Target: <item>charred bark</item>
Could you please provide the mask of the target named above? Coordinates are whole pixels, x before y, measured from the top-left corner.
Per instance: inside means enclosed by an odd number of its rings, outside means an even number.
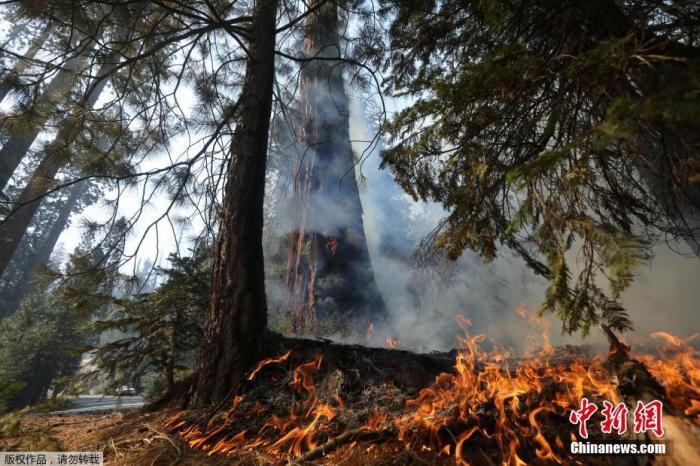
[[[214,259],[210,299],[198,369],[198,383],[194,402],[202,407],[221,400],[241,381],[246,370],[256,362],[262,351],[263,339],[267,324],[267,308],[264,283],[262,235],[263,221],[263,205],[267,151],[274,77],[275,39],[277,0],[259,0],[255,6],[250,34],[249,53],[245,79],[237,110],[236,124],[231,151],[232,160],[228,169],[221,218]]]
[[[294,191],[290,208],[292,214],[289,239],[286,282],[287,294],[287,315],[294,333],[302,332],[311,321],[328,319],[362,325],[363,331],[368,322],[384,320],[386,309],[373,275],[363,224],[361,203],[355,175],[355,162],[349,137],[349,106],[344,84],[340,31],[342,24],[336,2],[323,2],[319,6],[319,1],[308,4],[312,12],[307,16],[304,49],[307,60],[301,71],[300,97],[298,102],[301,121],[296,135],[298,151],[292,175]]]

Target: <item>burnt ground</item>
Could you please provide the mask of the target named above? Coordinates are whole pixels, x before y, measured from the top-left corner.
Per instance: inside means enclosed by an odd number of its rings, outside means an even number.
[[[205,411],[184,411],[177,407],[164,407],[155,412],[142,410],[125,413],[25,417],[15,424],[5,422],[5,430],[0,436],[0,449],[31,451],[103,451],[107,465],[265,465],[269,464],[304,465],[458,465],[454,448],[463,432],[477,431],[461,444],[461,456],[472,465],[500,465],[513,439],[518,443],[518,458],[528,464],[557,464],[537,456],[539,433],[547,439],[561,464],[622,464],[618,458],[567,456],[568,441],[575,428],[568,423],[566,410],[550,403],[563,388],[554,380],[547,379],[539,386],[510,398],[501,416],[498,404],[488,400],[471,406],[470,417],[460,416],[458,401],[462,388],[454,390],[456,352],[419,355],[405,351],[333,344],[328,341],[281,339],[269,348],[271,357],[289,356],[260,367],[253,378],[237,390],[242,397]],[[568,346],[555,349],[529,370],[539,371],[545,376],[558,366],[569,375],[572,367],[593,368],[595,363],[584,349]],[[498,361],[507,377],[514,378],[520,359],[503,356]],[[284,439],[313,423],[315,430],[304,439]],[[500,420],[507,420],[511,429],[497,436],[483,435],[498,432]],[[481,374],[485,363],[476,359],[470,370]],[[330,408],[334,413],[318,419],[312,412]],[[422,417],[438,421],[434,430],[426,429]],[[533,427],[530,413],[544,407],[537,415],[539,426]],[[436,408],[431,414],[415,413],[429,405]],[[593,427],[590,440],[601,439],[600,434]],[[222,454],[207,454],[218,445]],[[487,389],[486,382],[475,390]],[[200,441],[193,449],[193,439]]]

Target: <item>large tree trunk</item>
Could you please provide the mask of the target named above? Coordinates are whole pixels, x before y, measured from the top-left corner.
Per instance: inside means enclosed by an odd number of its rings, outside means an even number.
[[[348,97],[345,90],[342,61],[333,59],[339,57],[342,49],[339,35],[342,27],[336,2],[317,1],[309,3],[309,8],[316,10],[307,16],[304,52],[309,61],[301,71],[299,108],[301,119],[297,136],[297,156],[293,167],[294,193],[291,199],[291,212],[286,285],[287,291],[287,313],[294,333],[301,332],[316,319],[340,321],[365,327],[368,322],[383,320],[386,312],[385,305],[374,279],[363,225],[362,210],[355,174],[355,162],[350,142]]]
[[[274,76],[275,36],[277,0],[258,0],[254,9],[250,38],[248,63],[238,110],[223,201],[223,207],[215,252],[210,299],[198,369],[198,382],[195,403],[204,406],[222,399],[241,381],[246,370],[255,362],[262,351],[263,339],[267,324],[267,309],[264,284],[263,251],[262,243],[263,209],[266,163]]]
[[[8,139],[0,151],[0,192],[5,189],[15,170],[43,128],[50,115],[50,111],[54,108],[63,95],[69,91],[73,85],[80,70],[84,65],[87,59],[85,56],[79,55],[70,59],[66,62],[47,86],[34,106],[38,114],[34,117],[32,126],[24,130],[19,130]],[[85,44],[77,46],[82,48]]]
[[[32,60],[48,38],[51,32],[51,27],[45,27],[40,35],[33,40],[29,48],[22,59],[17,62],[12,70],[4,76],[0,82],[0,102],[4,99],[11,90],[16,87],[18,78],[22,73],[30,64]]]
[[[92,108],[109,79],[104,77],[97,84],[89,83],[89,94],[84,97],[76,113],[63,122],[55,139],[16,202],[17,207],[0,224],[0,276],[3,274],[16,250],[25,231],[30,224],[44,197],[55,186],[55,177],[59,170],[67,165],[70,161],[70,147],[78,133],[81,123],[75,119],[80,115],[80,108]],[[113,59],[108,59],[99,69],[97,76],[104,76],[113,64]]]

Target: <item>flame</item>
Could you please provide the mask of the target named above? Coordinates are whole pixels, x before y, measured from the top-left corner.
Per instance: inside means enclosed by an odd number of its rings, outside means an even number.
[[[568,365],[550,365],[544,355],[552,353],[552,347],[544,344],[540,353],[512,367],[508,363],[508,354],[499,352],[488,354],[479,349],[478,344],[485,339],[483,335],[469,336],[468,329],[471,324],[467,319],[460,319],[459,323],[467,331],[461,341],[453,374],[441,373],[432,385],[420,391],[419,396],[407,402],[407,414],[393,421],[398,428],[400,439],[412,443],[429,443],[438,451],[448,452],[447,442],[454,442],[453,456],[460,464],[467,464],[463,456],[463,444],[475,436],[495,440],[504,464],[513,465],[527,464],[521,455],[527,448],[522,446],[522,439],[529,439],[536,447],[535,453],[538,458],[563,464],[563,460],[556,454],[541,430],[542,418],[552,414],[562,416],[578,403],[581,396],[585,395],[614,400],[619,399],[614,385],[605,374],[600,360],[594,359],[586,368],[581,362]],[[483,406],[493,404],[497,414],[493,428],[483,428],[479,422],[479,414]],[[465,425],[455,438],[445,441],[441,433],[455,424]],[[541,396],[544,387],[559,386],[554,398]],[[548,332],[543,331],[544,342],[548,343]]]
[[[338,243],[337,239],[332,236],[328,238],[326,245],[326,247],[332,257],[335,255],[337,251]]]
[[[315,389],[312,377],[313,372],[317,371],[321,366],[322,360],[322,356],[318,356],[313,361],[299,366],[295,369],[293,379],[293,385],[298,393],[302,387],[311,395],[314,393]]]
[[[439,374],[431,384],[406,401],[401,410],[375,406],[360,423],[359,432],[391,432],[394,445],[418,453],[452,457],[457,464],[466,465],[482,445],[489,445],[491,454],[498,452],[500,464],[517,466],[529,463],[570,464],[575,462],[568,452],[568,441],[578,441],[572,430],[552,429],[553,423],[568,418],[568,413],[577,407],[584,396],[592,400],[621,401],[614,379],[600,358],[579,357],[568,363],[558,359],[552,364],[556,349],[549,343],[549,325],[539,316],[522,309],[518,313],[541,327],[539,349],[518,360],[501,348],[487,353],[478,346],[486,338],[482,335],[470,335],[471,321],[459,317],[458,322],[464,333],[460,340],[453,371]],[[210,421],[206,427],[188,420],[185,411],[171,418],[165,426],[171,431],[177,431],[191,448],[224,455],[253,451],[265,453],[278,460],[299,456],[337,437],[350,428],[343,419],[350,401],[338,393],[328,394],[314,380],[323,368],[324,358],[320,356],[292,367],[288,364],[292,352],[263,360],[250,373],[247,380],[253,380],[269,364],[281,364],[289,369],[288,386],[294,395],[287,412],[271,412],[272,408],[238,394],[224,418]],[[665,386],[669,400],[675,409],[700,425],[700,355],[689,343],[692,338],[684,340],[659,331],[652,336],[665,344],[660,356],[636,355]],[[378,443],[360,447],[367,451],[377,451]],[[399,342],[388,336],[387,347]],[[353,441],[344,448],[353,448],[359,442]],[[370,324],[368,331],[370,337],[374,327]]]
[[[255,378],[259,371],[268,365],[274,364],[278,364],[288,359],[292,352],[290,349],[289,351],[282,355],[277,358],[270,358],[260,361],[256,366],[249,374],[246,378],[247,380],[251,381]]]
[[[390,336],[387,336],[386,343],[388,348],[392,349],[396,349],[400,340],[398,339],[394,339]]]
[[[695,424],[700,426],[700,352],[689,343],[698,337],[698,333],[685,339],[663,332],[656,332],[651,335],[654,339],[661,341],[663,345],[659,355],[635,354],[636,358],[644,364],[652,375],[664,386],[668,400],[675,409],[691,419]]]
[[[374,326],[372,322],[370,322],[367,329],[366,333],[365,338],[366,341],[370,341],[374,333]]]

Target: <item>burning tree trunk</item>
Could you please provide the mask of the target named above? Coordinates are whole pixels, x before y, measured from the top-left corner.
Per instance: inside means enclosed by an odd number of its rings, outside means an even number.
[[[302,69],[299,107],[301,122],[296,136],[298,149],[293,169],[293,194],[290,209],[292,213],[288,249],[286,286],[287,292],[286,311],[294,332],[303,331],[308,324],[316,319],[335,319],[364,324],[373,320],[381,320],[386,311],[384,303],[374,279],[363,225],[361,204],[354,169],[355,162],[350,144],[348,98],[344,88],[343,65],[340,55],[341,45],[339,34],[341,23],[336,2],[323,2],[319,6],[319,1],[308,4],[312,11],[307,18],[304,51],[308,61]]]
[[[265,174],[274,74],[276,0],[265,0],[256,3],[250,32],[249,55],[244,85],[238,105],[236,127],[232,144],[231,162],[228,171],[214,261],[209,307],[204,330],[204,338],[198,369],[198,383],[195,402],[203,406],[225,398],[230,389],[239,383],[247,369],[258,360],[267,324],[267,309],[264,285],[262,234]]]

